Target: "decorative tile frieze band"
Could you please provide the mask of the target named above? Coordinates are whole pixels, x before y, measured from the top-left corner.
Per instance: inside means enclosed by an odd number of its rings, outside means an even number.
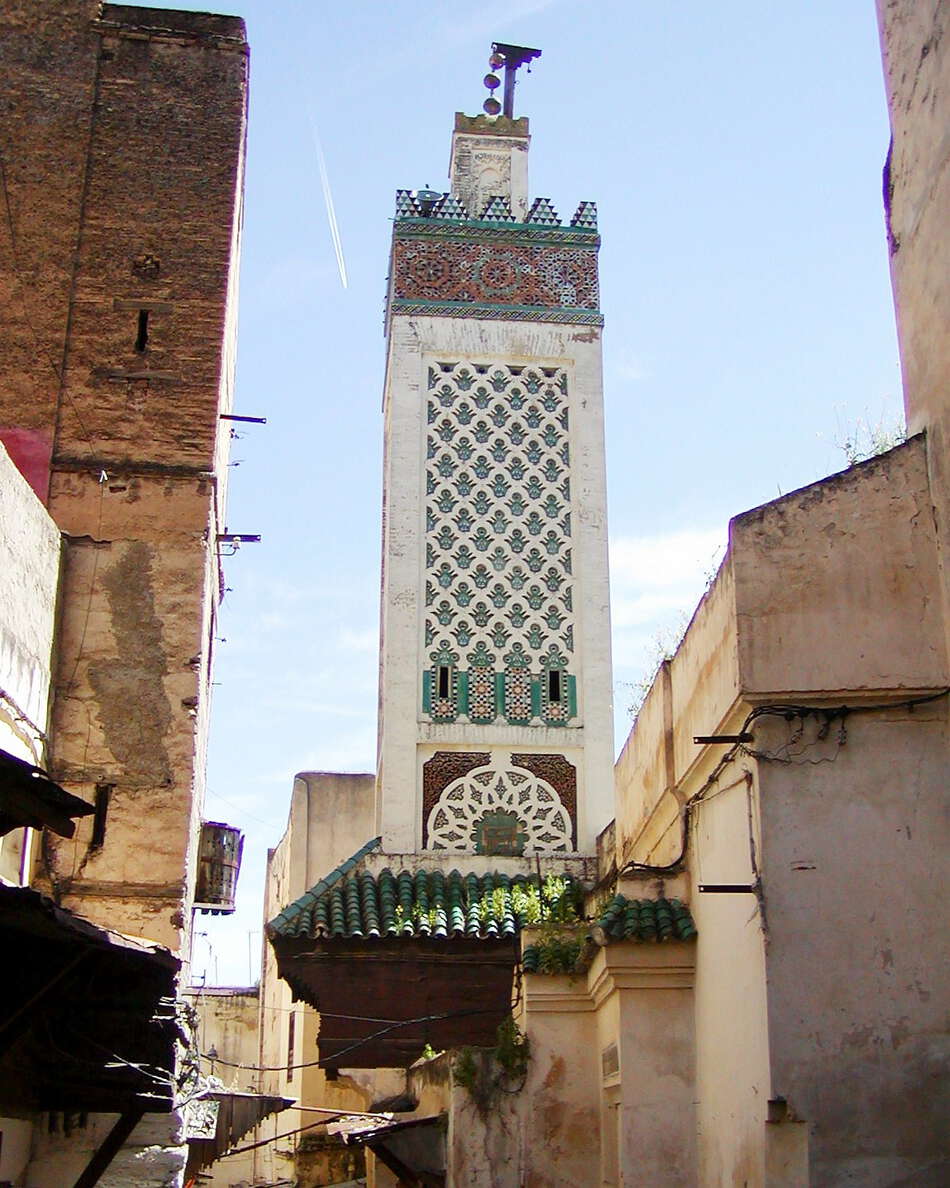
[[[393,243],[390,297],[394,300],[404,299],[580,309],[596,312],[600,309],[596,252],[592,250],[539,244],[496,244],[450,241],[427,242],[420,238],[404,239],[397,237]]]
[[[489,243],[543,243],[564,246],[574,246],[594,250],[599,248],[601,241],[596,228],[578,226],[566,227],[558,224],[502,222],[462,219],[458,220],[409,217],[397,217],[394,223],[394,238],[422,238],[442,241],[447,240]]]
[[[572,324],[601,327],[605,324],[602,313],[581,309],[520,306],[466,302],[446,302],[397,299],[390,302],[389,315],[460,317],[490,319],[508,321],[542,322],[558,324]]]

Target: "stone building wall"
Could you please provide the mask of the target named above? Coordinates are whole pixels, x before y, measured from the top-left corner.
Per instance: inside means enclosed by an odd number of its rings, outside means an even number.
[[[247,58],[241,20],[75,0],[4,4],[0,42],[2,123],[0,141],[9,218],[0,230],[0,282],[5,298],[0,316],[0,436],[66,537],[51,754],[54,776],[87,801],[108,796],[105,843],[93,851],[87,822],[72,841],[47,846],[41,876],[66,905],[89,917],[181,950],[187,946],[196,831],[201,811],[213,624],[219,589],[216,537],[222,530],[221,413],[231,404],[236,256],[243,168]]]
[[[64,906],[104,926],[146,937],[186,956],[189,948],[197,836],[202,810],[214,619],[222,584],[216,545],[223,526],[228,425],[219,416],[231,408],[247,92],[247,50],[243,22],[234,18],[78,0],[4,0],[0,19],[0,440],[64,536],[47,760],[51,775],[71,792],[100,806],[105,838],[93,846],[92,817],[82,820],[73,839],[42,838],[32,880]],[[184,1162],[181,1117],[147,1114],[101,1181],[105,1185],[175,1183]],[[36,1188],[73,1182],[115,1120],[91,1113],[83,1126],[37,1125],[27,1182]]]
[[[927,428],[928,458],[939,537],[945,636],[950,649],[950,399],[950,333],[950,238],[946,231],[950,197],[950,138],[946,135],[950,114],[950,54],[946,35],[947,7],[937,1],[918,3],[913,0],[877,0],[892,137],[884,178],[884,195],[907,424],[911,433]]]

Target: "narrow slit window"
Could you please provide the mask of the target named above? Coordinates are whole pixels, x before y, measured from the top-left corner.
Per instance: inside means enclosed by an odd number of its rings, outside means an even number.
[[[137,326],[137,334],[135,344],[135,349],[137,353],[145,353],[148,343],[148,334],[149,312],[146,308],[138,311]]]
[[[439,665],[437,669],[437,696],[441,699],[447,699],[450,695],[450,667],[446,665]]]
[[[286,1080],[290,1082],[293,1078],[295,1047],[295,1027],[296,1011],[291,1011],[288,1017],[288,1032],[287,1055]]]
[[[548,673],[548,702],[554,704],[560,704],[563,694],[563,681],[561,671],[556,669],[551,669]]]

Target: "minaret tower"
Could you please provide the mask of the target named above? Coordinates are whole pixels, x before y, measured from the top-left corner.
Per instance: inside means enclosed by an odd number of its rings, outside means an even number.
[[[569,225],[563,225],[548,198],[528,199],[528,119],[513,117],[515,71],[539,51],[495,44],[492,69],[505,68],[505,104],[489,98],[484,116],[455,115],[448,192],[398,191],[386,316],[384,521],[377,816],[383,851],[392,854],[564,855],[593,853],[597,834],[612,816],[612,713],[601,345],[597,260],[599,241],[594,203],[581,202]]]

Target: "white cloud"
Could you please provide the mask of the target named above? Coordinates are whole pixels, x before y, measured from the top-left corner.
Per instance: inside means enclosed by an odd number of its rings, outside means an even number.
[[[379,646],[379,635],[377,629],[369,629],[362,631],[354,631],[345,627],[339,634],[339,645],[341,649],[352,652],[376,654]]]
[[[655,642],[658,638],[669,639],[691,614],[721,561],[726,539],[726,529],[720,528],[697,529],[647,536],[614,538],[610,545],[614,658],[615,668],[621,673],[639,669],[654,662]]]
[[[707,580],[710,570],[719,565],[726,536],[724,526],[700,530],[684,530],[661,535],[614,538],[610,544],[611,577],[616,595],[617,589],[678,591],[696,585],[698,575],[701,590]]]

